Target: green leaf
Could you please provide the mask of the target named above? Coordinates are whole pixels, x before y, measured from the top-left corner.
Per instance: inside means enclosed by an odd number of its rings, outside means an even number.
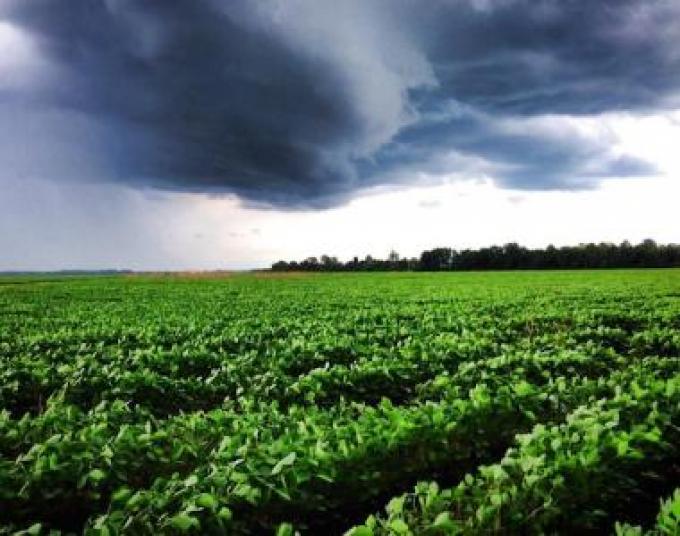
[[[134,509],[137,506],[144,500],[144,495],[141,491],[137,491],[127,500],[126,504],[126,508]]]
[[[175,516],[170,519],[171,526],[183,532],[187,532],[193,528],[197,528],[200,527],[200,523],[198,519],[194,517],[187,514],[182,513]]]
[[[36,536],[40,534],[42,527],[41,523],[36,523],[32,525],[26,530],[26,534],[33,536]]]
[[[229,521],[232,519],[232,515],[233,515],[230,509],[226,507],[222,507],[217,514],[217,517],[223,520],[224,521]]]
[[[92,469],[88,474],[88,478],[94,482],[98,482],[106,478],[106,474],[103,470],[99,469]]]
[[[374,536],[373,531],[369,527],[363,526],[355,527],[345,534],[345,536]]]
[[[400,535],[407,535],[411,533],[408,526],[403,520],[399,519],[395,519],[390,522],[389,527],[391,530]]]
[[[276,533],[276,536],[294,536],[294,531],[293,526],[289,523],[283,523],[278,526]]]
[[[390,500],[386,508],[388,512],[392,515],[398,515],[402,513],[405,499],[404,495],[399,497],[396,497]]]
[[[277,463],[271,470],[271,475],[276,475],[280,473],[285,466],[291,466],[294,462],[296,458],[296,452],[291,452]]]
[[[203,493],[197,497],[196,502],[197,505],[202,507],[211,509],[215,508],[218,504],[218,500],[214,495],[207,493]]]
[[[126,501],[130,497],[132,493],[132,489],[125,487],[121,487],[116,491],[112,494],[111,499],[113,503],[118,503],[118,502],[122,503]]]

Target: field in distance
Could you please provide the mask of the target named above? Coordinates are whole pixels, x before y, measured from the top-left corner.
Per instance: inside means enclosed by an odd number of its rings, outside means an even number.
[[[0,278],[0,534],[279,534],[378,536],[485,534],[678,534],[680,527],[680,406],[680,270],[615,270],[558,272],[299,274],[225,274],[214,277],[153,275],[81,277],[17,276]]]

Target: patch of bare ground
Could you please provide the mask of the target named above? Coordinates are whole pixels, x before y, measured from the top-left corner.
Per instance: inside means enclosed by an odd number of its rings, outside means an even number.
[[[305,278],[317,275],[316,273],[312,272],[295,271],[287,272],[258,271],[252,273],[256,278],[267,279],[284,279],[301,278]]]
[[[210,271],[194,271],[186,270],[184,271],[173,271],[137,272],[125,275],[127,277],[136,278],[140,277],[167,278],[198,279],[219,279],[231,277],[238,272],[224,270]]]

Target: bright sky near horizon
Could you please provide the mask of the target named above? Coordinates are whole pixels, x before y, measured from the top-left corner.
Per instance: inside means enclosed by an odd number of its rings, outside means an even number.
[[[0,8],[0,270],[112,269],[234,269],[264,267],[279,259],[300,259],[313,255],[385,257],[391,248],[409,257],[434,246],[478,247],[515,241],[528,246],[650,239],[680,243],[680,4],[669,0],[578,2],[510,0],[435,0],[426,11],[411,0],[204,2],[173,0],[156,5],[138,0],[75,0],[66,7],[57,0],[2,0]]]

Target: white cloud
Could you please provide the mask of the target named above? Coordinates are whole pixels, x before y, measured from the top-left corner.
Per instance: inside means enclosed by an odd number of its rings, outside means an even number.
[[[35,44],[27,32],[7,22],[0,20],[0,90],[20,90],[36,83],[50,72],[51,68],[45,59],[40,54]]]
[[[620,150],[630,154],[637,155],[656,164],[663,174],[674,176],[680,180],[680,152],[679,148],[680,132],[680,109],[670,112],[645,115],[641,116],[632,114],[613,114],[609,116],[610,128],[617,134]]]
[[[119,187],[89,186],[84,192],[51,182],[27,181],[0,196],[0,248],[3,252],[0,269],[35,269],[127,267],[135,269],[204,269],[265,267],[277,259],[300,259],[311,255],[332,254],[347,259],[355,255],[385,256],[393,248],[407,256],[416,256],[424,249],[445,245],[457,248],[486,246],[514,241],[533,247],[595,241],[638,241],[650,237],[662,242],[680,242],[680,218],[676,209],[680,194],[680,180],[669,177],[609,180],[596,190],[585,192],[515,192],[498,188],[489,180],[456,181],[438,186],[407,189],[360,197],[346,206],[325,211],[287,212],[246,209],[234,197],[208,198],[198,195],[145,193]]]

